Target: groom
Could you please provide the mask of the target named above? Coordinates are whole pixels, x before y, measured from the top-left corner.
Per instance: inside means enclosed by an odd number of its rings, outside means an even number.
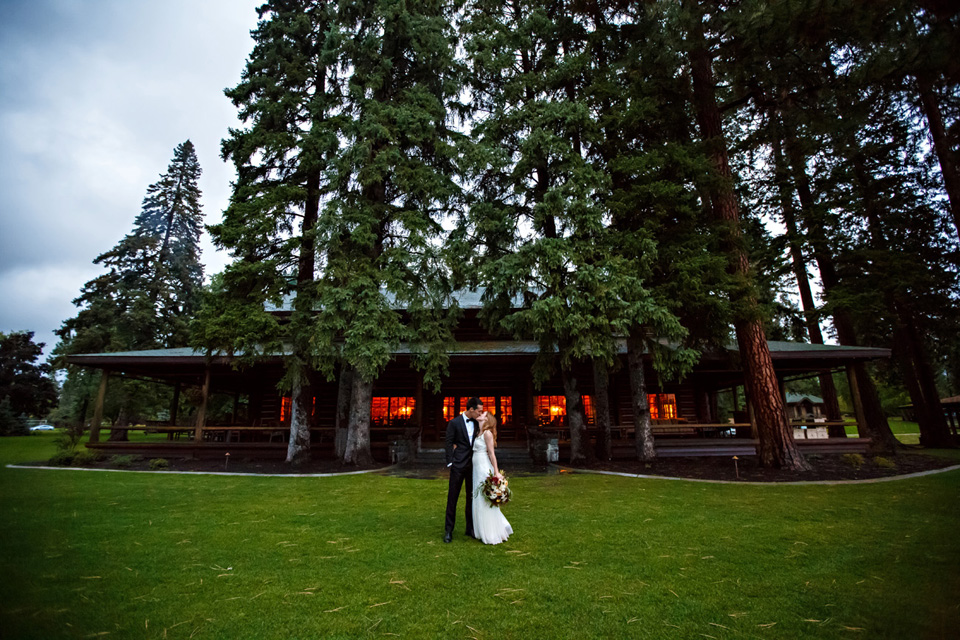
[[[483,405],[477,397],[468,399],[465,411],[448,422],[446,434],[446,459],[450,474],[446,509],[444,543],[451,543],[455,521],[457,505],[462,486],[466,484],[466,502],[465,507],[466,535],[475,538],[473,526],[472,509],[473,488],[472,483],[472,454],[473,442],[478,430],[477,418],[483,411]]]

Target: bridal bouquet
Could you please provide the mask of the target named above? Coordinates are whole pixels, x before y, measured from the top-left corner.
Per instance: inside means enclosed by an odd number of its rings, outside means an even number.
[[[509,487],[507,478],[503,472],[496,474],[491,471],[490,473],[478,488],[478,493],[482,495],[489,501],[492,506],[498,506],[508,503],[512,497],[512,491]]]

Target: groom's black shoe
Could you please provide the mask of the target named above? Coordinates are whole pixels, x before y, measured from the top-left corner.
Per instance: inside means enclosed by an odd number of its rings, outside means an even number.
[[[448,543],[452,542],[452,533],[450,532],[445,532],[443,540],[444,543]]]

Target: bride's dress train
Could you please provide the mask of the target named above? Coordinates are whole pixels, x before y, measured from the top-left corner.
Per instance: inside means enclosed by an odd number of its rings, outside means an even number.
[[[473,523],[475,536],[485,544],[498,544],[507,540],[513,532],[512,527],[500,510],[499,506],[493,506],[483,495],[476,495],[473,501]],[[481,433],[474,441],[473,454],[473,487],[475,492],[493,470],[487,451],[486,443]]]

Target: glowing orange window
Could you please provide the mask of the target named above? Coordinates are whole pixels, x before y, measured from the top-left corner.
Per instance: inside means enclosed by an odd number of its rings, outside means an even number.
[[[648,407],[651,419],[676,419],[678,416],[675,394],[648,394]]]
[[[415,407],[415,399],[412,397],[373,397],[371,404],[371,423],[381,426],[392,424],[396,422],[409,420],[413,415]]]

